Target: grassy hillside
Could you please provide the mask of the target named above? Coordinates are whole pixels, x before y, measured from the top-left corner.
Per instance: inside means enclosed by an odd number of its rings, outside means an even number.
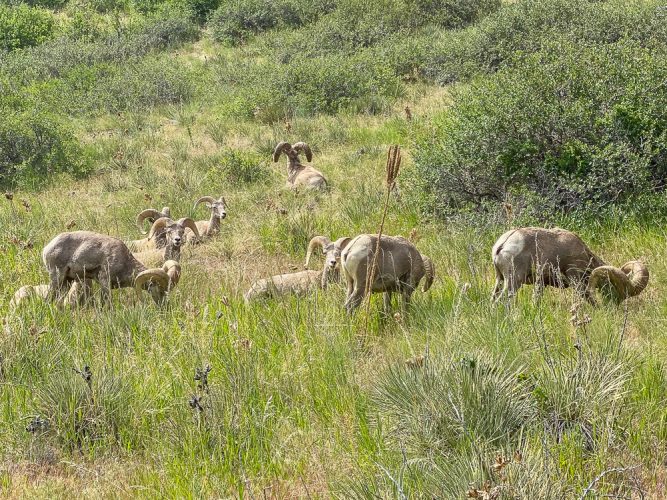
[[[0,55],[0,172],[7,195],[0,202],[0,432],[0,492],[3,497],[157,497],[283,497],[602,498],[662,498],[665,494],[667,342],[661,326],[667,303],[663,178],[665,154],[664,58],[664,10],[657,2],[491,1],[385,1],[372,8],[357,1],[266,2],[62,0],[0,6],[3,51]],[[206,210],[191,207],[201,195],[225,195],[230,207],[219,236],[205,245],[184,248],[182,279],[163,309],[130,289],[115,291],[112,308],[96,303],[82,309],[63,309],[35,301],[11,315],[8,303],[18,286],[48,282],[40,251],[51,238],[69,228],[98,231],[128,240],[139,238],[133,219],[142,208],[169,206],[176,217],[209,218]],[[255,279],[302,268],[308,240],[320,234],[335,238],[377,231],[381,218],[386,150],[399,143],[405,153],[397,191],[391,198],[385,232],[410,236],[435,263],[438,278],[429,293],[416,292],[409,314],[383,317],[379,295],[371,300],[368,328],[364,311],[346,316],[342,284],[304,298],[290,297],[246,305],[241,296]],[[490,256],[492,242],[508,228],[526,224],[572,228],[610,265],[641,258],[652,271],[646,292],[621,304],[583,305],[571,291],[549,289],[537,304],[527,286],[513,303],[494,307],[488,304],[494,277]],[[309,142],[314,151],[313,165],[325,173],[332,187],[327,193],[292,192],[285,187],[286,165],[270,161],[274,145],[281,140]],[[491,198],[459,197],[459,165],[477,195],[488,183],[500,189]],[[562,180],[567,204],[541,188],[546,174]],[[596,87],[582,66],[594,60],[610,75]],[[585,179],[622,179],[624,197]],[[572,83],[566,100],[550,101],[553,91],[560,79]],[[16,35],[17,18],[35,28],[22,39]],[[630,165],[621,177],[599,165]],[[615,54],[629,54],[615,69],[605,67]],[[644,77],[620,77],[628,67]],[[194,376],[211,366],[205,382]],[[579,44],[590,58],[577,58]]]

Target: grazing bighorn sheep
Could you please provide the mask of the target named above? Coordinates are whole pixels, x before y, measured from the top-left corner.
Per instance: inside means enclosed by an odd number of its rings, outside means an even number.
[[[197,238],[199,234],[197,227],[193,219],[189,218],[181,218],[177,222],[167,217],[159,217],[153,224],[148,235],[148,240],[154,239],[160,234],[164,240],[164,246],[154,249],[141,252],[133,252],[134,257],[147,265],[158,266],[169,260],[180,261],[180,255],[182,246],[185,241],[186,228]]]
[[[339,265],[342,252],[352,239],[348,237],[342,237],[333,242],[325,236],[315,236],[310,241],[307,250],[306,258],[304,267],[307,269],[313,252],[318,245],[321,246],[323,254],[325,255],[325,263],[321,278],[321,288],[326,289],[328,282],[338,281],[340,276]]]
[[[226,200],[222,196],[217,200],[211,196],[203,196],[196,201],[193,210],[195,210],[199,204],[205,202],[207,208],[211,210],[211,215],[209,220],[196,221],[196,225],[199,233],[199,237],[193,237],[192,231],[186,232],[188,242],[194,243],[202,241],[205,238],[209,238],[219,233],[221,220],[226,218],[226,214],[227,207]]]
[[[128,241],[126,244],[133,252],[140,252],[166,246],[166,240],[164,236],[164,232],[161,231],[152,238],[149,237],[137,240]],[[143,228],[144,221],[147,220],[152,224],[158,219],[162,217],[171,218],[170,208],[166,206],[160,211],[150,208],[144,210],[137,215],[136,222],[137,227],[142,234],[148,234]]]
[[[100,284],[104,300],[109,301],[111,288],[133,287],[147,290],[157,304],[164,302],[166,295],[177,283],[180,277],[180,264],[174,261],[166,261],[162,267],[149,269],[134,257],[127,246],[120,240],[107,235],[86,231],[73,231],[59,234],[46,245],[42,253],[42,258],[50,277],[49,298],[57,300],[64,294],[67,284],[76,280],[95,280]]]
[[[278,162],[280,156],[283,152],[288,158],[288,171],[287,186],[293,189],[298,187],[303,186],[309,189],[323,189],[327,187],[327,181],[321,172],[310,166],[303,166],[298,158],[301,151],[305,152],[308,162],[312,161],[312,152],[308,144],[304,142],[298,142],[293,145],[284,141],[278,144],[274,150],[273,157],[274,162]]]
[[[495,243],[492,250],[492,257],[496,274],[496,279],[491,301],[497,302],[504,293],[512,297],[523,284],[535,284],[535,297],[540,295],[545,285],[563,288],[572,286],[591,303],[595,303],[593,295],[596,288],[602,287],[610,291],[620,301],[639,294],[648,285],[649,273],[645,265],[638,261],[630,261],[620,269],[606,264],[589,249],[579,236],[572,232],[560,228],[550,229],[526,227],[505,232]]]
[[[246,303],[253,299],[274,297],[290,294],[303,295],[317,288],[326,289],[329,282],[336,281],[340,278],[337,266],[340,261],[341,252],[352,239],[348,237],[344,237],[332,242],[326,236],[315,236],[310,240],[307,251],[305,266],[307,268],[314,249],[319,245],[325,255],[325,265],[323,271],[308,270],[274,276],[256,281],[252,285],[250,289],[244,296]]]
[[[21,304],[25,303],[34,298],[45,300],[48,298],[49,284],[41,284],[39,285],[25,285],[18,289],[11,300],[9,306],[10,311],[16,310]],[[67,294],[59,298],[58,302],[58,306],[65,306],[74,307],[78,305],[82,305],[86,297],[84,284],[78,281],[72,281],[70,288]]]
[[[382,236],[372,284],[368,282],[376,252],[378,235],[364,234],[354,238],[343,251],[341,257],[341,266],[347,282],[347,298],[345,304],[348,313],[353,312],[360,304],[367,293],[384,292],[384,310],[388,313],[391,306],[391,293],[401,292],[403,308],[407,308],[412,294],[424,276],[425,281],[421,289],[425,292],[431,287],[435,276],[435,268],[430,259],[420,253],[410,241],[400,236]]]

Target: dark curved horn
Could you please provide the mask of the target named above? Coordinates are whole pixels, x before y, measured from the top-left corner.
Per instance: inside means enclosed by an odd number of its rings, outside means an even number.
[[[148,269],[138,274],[135,279],[135,288],[139,290],[143,289],[143,286],[145,283],[150,281],[156,283],[162,290],[167,290],[169,286],[169,277],[167,273],[161,268],[151,268],[153,269]]]
[[[292,147],[291,144],[285,141],[281,141],[275,148],[273,154],[273,161],[277,163],[281,153],[289,151]]]
[[[166,272],[169,279],[167,287],[167,291],[171,291],[178,283],[180,279],[181,275],[181,267],[179,263],[173,260],[168,260],[163,264],[162,269]]]
[[[306,157],[307,161],[311,162],[312,160],[312,151],[310,147],[307,143],[303,142],[298,142],[291,147],[298,152],[299,152],[303,151],[306,155]]]
[[[141,212],[137,215],[136,222],[136,227],[140,230],[141,234],[147,234],[147,232],[143,230],[143,223],[145,219],[153,219],[153,222],[159,218],[163,216],[168,216],[168,214],[161,213],[154,209],[150,208],[151,209],[146,209]]]
[[[148,235],[149,240],[155,236],[159,230],[163,229],[168,223],[173,222],[169,217],[160,217],[152,225]]]
[[[435,267],[431,259],[426,256],[422,255],[423,264],[425,269],[425,279],[424,283],[422,287],[422,291],[425,292],[429,290],[432,285],[434,281],[435,275]]]
[[[186,228],[190,228],[193,232],[196,238],[199,238],[199,232],[195,222],[192,218],[181,218],[176,222],[180,225]]]

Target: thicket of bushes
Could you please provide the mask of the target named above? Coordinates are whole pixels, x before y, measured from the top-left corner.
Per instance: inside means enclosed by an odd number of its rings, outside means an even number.
[[[45,9],[21,5],[15,7],[0,5],[0,51],[5,50],[12,50],[39,45],[53,36],[55,21],[53,14],[49,11]]]

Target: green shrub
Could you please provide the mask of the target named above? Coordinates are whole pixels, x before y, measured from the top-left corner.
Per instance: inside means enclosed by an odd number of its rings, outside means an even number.
[[[478,79],[472,86],[454,90],[452,107],[436,117],[433,124],[419,134],[415,150],[418,178],[429,206],[442,211],[481,205],[487,201],[501,202],[509,194],[532,195],[537,208],[565,211],[623,201],[652,190],[662,189],[667,179],[667,89],[664,84],[667,74],[667,61],[662,53],[643,48],[633,42],[580,47],[565,41],[516,62],[516,67],[504,69],[491,78]]]
[[[0,50],[11,50],[38,45],[52,37],[55,23],[53,14],[47,10],[39,8],[22,5],[11,7],[0,5]]]
[[[88,173],[89,167],[78,143],[70,130],[54,117],[46,114],[35,112],[18,113],[5,109],[2,114],[4,119],[0,122],[0,184],[4,186],[19,184],[30,186],[38,186],[47,181],[51,174],[65,173],[78,176]]]
[[[227,181],[235,185],[242,184],[249,184],[264,181],[268,179],[270,171],[264,160],[257,154],[240,150],[228,149],[222,153],[218,169],[222,170]]]

